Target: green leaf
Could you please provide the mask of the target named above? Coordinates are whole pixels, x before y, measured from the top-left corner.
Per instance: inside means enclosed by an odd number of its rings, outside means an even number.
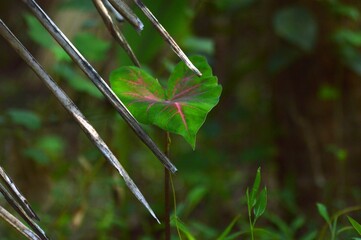
[[[274,28],[277,35],[289,42],[295,45],[305,51],[310,51],[314,46],[316,41],[317,31],[317,24],[314,18],[310,12],[306,8],[295,6],[291,6],[278,11],[275,16],[273,22]]]
[[[183,234],[185,234],[188,240],[193,240],[197,239],[193,236],[188,228],[177,216],[173,215],[171,218],[171,225],[178,228]]]
[[[212,39],[206,38],[190,37],[185,40],[184,45],[185,48],[193,52],[203,53],[205,54],[212,55],[214,52],[214,43]]]
[[[250,197],[250,206],[253,207],[255,206],[257,201],[256,202],[256,197],[258,192],[261,180],[261,168],[259,167],[257,171],[256,175],[251,192]]]
[[[147,124],[153,124],[167,131],[181,135],[191,145],[194,150],[195,147],[196,135],[198,131],[203,124],[209,111],[218,103],[222,89],[218,82],[216,77],[212,75],[212,71],[205,58],[199,56],[195,56],[190,58],[202,73],[202,77],[199,77],[189,70],[183,62],[179,63],[175,68],[168,81],[168,86],[164,89],[157,80],[141,69],[134,67],[122,67],[112,72],[110,78],[111,85],[114,91],[124,103],[135,117],[141,122]]]
[[[35,42],[43,47],[50,48],[53,46],[53,40],[51,36],[50,35],[38,21],[34,16],[25,13],[24,17],[27,27],[28,34],[31,39]]]
[[[352,218],[348,216],[347,217],[349,221],[353,227],[358,233],[360,236],[361,234],[361,224],[357,222],[357,221]]]
[[[305,223],[306,221],[304,216],[299,216],[291,223],[290,228],[295,232],[301,228]]]
[[[33,112],[25,110],[19,109],[12,109],[7,112],[7,113],[13,123],[23,126],[31,130],[35,130],[40,128],[41,126],[41,120],[39,116]]]
[[[274,230],[263,228],[254,228],[254,234],[255,238],[253,239],[259,240],[264,239],[271,240],[269,239],[275,240],[279,240],[284,239],[286,238],[281,238],[279,233],[272,231]]]
[[[37,141],[36,146],[40,149],[44,151],[49,157],[54,158],[55,158],[63,153],[65,148],[65,143],[63,139],[58,136],[52,135],[45,135],[47,136],[43,136]]]
[[[234,232],[236,233],[231,234],[224,239],[225,240],[229,240],[240,239],[240,236],[244,233],[241,231],[237,232]]]
[[[206,194],[207,194],[208,190],[207,188],[202,186],[198,186],[189,193],[186,201],[187,203],[187,213],[189,213],[199,204]]]
[[[360,47],[361,45],[361,32],[343,28],[338,30],[337,30],[333,36],[333,40],[338,43],[341,44],[348,44],[352,45],[356,47]]]
[[[48,156],[42,150],[35,147],[36,148],[30,147],[32,148],[28,148],[23,151],[23,155],[33,160],[39,164],[42,165],[46,165],[50,163],[50,160]]]
[[[205,224],[204,221],[200,222],[197,221],[193,219],[192,224],[191,222],[192,229],[197,232],[198,235],[203,236],[204,236],[204,239],[216,239],[216,238],[218,234],[214,227],[211,227]]]
[[[55,56],[56,59],[60,62],[72,62],[72,61],[69,55],[60,47],[56,45],[52,47],[51,50]]]
[[[314,230],[310,232],[305,234],[305,235],[300,238],[300,240],[315,240],[318,234],[318,231],[316,230]]]
[[[58,158],[61,157],[64,151],[65,147],[65,143],[63,139],[55,135],[45,135],[36,140],[35,144],[31,147],[30,147],[23,151],[23,155],[33,160],[39,164],[41,165],[45,165],[49,164],[53,160]]]
[[[330,1],[331,5],[331,10],[335,13],[341,16],[349,17],[351,19],[355,21],[359,19],[361,15],[359,9],[355,6],[351,5],[347,5],[343,3],[336,1]]]
[[[326,206],[320,203],[317,203],[317,208],[319,213],[324,219],[328,224],[331,224],[330,218],[327,210]]]
[[[261,216],[265,211],[267,204],[267,188],[265,187],[260,193],[255,205],[254,210],[255,220]]]
[[[251,213],[252,205],[250,200],[249,189],[247,186],[246,193],[246,197],[248,210],[249,214]]]
[[[290,224],[287,220],[287,222],[280,217],[275,214],[269,213],[266,217],[269,222],[270,220],[270,223],[274,224],[276,228],[280,232],[282,232],[282,234],[284,237],[284,239],[292,239],[293,237],[293,232],[291,228]]]
[[[240,215],[239,215],[237,216],[236,216],[223,232],[217,239],[218,240],[225,240],[228,236],[234,226],[239,219],[240,217]]]
[[[62,63],[55,65],[54,70],[57,74],[66,80],[68,83],[74,90],[85,93],[91,96],[95,97],[99,99],[102,99],[103,97],[102,93],[97,89],[91,81],[86,79],[81,76],[73,69],[67,64],[60,64]]]
[[[85,32],[80,34],[76,35],[74,39],[74,44],[83,55],[84,53],[84,57],[91,61],[102,61],[106,58],[108,50],[109,50],[110,46],[110,42],[105,41],[101,39],[90,33]]]
[[[350,45],[342,44],[340,46],[340,53],[342,57],[345,64],[358,75],[361,76],[361,52],[356,48]]]
[[[71,61],[70,57],[67,54],[62,48],[55,43],[55,39],[54,41],[51,36],[39,22],[34,16],[25,13],[24,18],[28,29],[27,31],[30,38],[39,45],[52,51],[55,56],[57,60]]]

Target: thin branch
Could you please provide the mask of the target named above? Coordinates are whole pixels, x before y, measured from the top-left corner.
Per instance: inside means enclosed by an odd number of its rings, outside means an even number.
[[[199,76],[202,76],[202,74],[193,64],[182,50],[161,24],[159,22],[149,9],[139,0],[133,0],[136,4],[143,12],[152,23],[154,26],[160,33],[166,42],[171,46],[173,50],[179,57],[188,67],[192,71]]]
[[[110,1],[105,0],[102,0],[103,3],[106,7],[114,16],[117,21],[121,23],[124,22],[125,19],[124,18],[109,2]]]
[[[127,19],[130,24],[134,26],[137,31],[139,32],[143,30],[144,26],[140,19],[136,16],[126,3],[125,3],[121,0],[105,0],[103,1],[107,1],[126,19]]]
[[[38,5],[34,0],[22,0],[31,10],[33,13],[54,38],[71,57],[73,60],[93,82],[109,101],[138,136],[148,147],[154,154],[163,164],[167,168],[173,173],[177,171],[176,167],[172,164],[168,158],[158,147],[152,140],[139,124],[138,122],[131,114],[125,106],[119,99],[106,83],[95,70],[86,60],[66,37],[55,24]]]
[[[13,198],[8,192],[2,184],[0,184],[0,191],[6,200],[19,215],[25,220],[36,234],[41,240],[48,240],[48,238],[43,230],[30,218],[22,208]]]
[[[30,205],[26,199],[20,192],[13,181],[12,180],[6,173],[0,165],[0,176],[4,181],[5,184],[10,192],[17,202],[21,205],[22,209],[26,212],[28,216],[36,220],[40,220],[39,218],[33,210]]]
[[[126,184],[131,191],[136,197],[148,210],[153,217],[159,222],[153,211],[138,188],[125,170],[103,140],[92,126],[71,100],[53,80],[45,71],[35,59],[19,41],[11,32],[0,19],[0,33],[29,66],[46,85],[56,97],[63,106],[80,126],[89,138],[103,154],[109,161],[118,171],[123,178]]]
[[[40,240],[40,238],[31,230],[27,227],[19,220],[10,213],[5,209],[1,206],[0,207],[0,217],[2,218],[15,228],[18,231],[30,240]]]
[[[103,1],[104,0],[93,0],[93,2],[95,6],[102,18],[107,28],[116,41],[117,41],[126,52],[136,66],[140,67],[140,64],[138,60],[127,41],[116,24],[113,21],[108,10]]]

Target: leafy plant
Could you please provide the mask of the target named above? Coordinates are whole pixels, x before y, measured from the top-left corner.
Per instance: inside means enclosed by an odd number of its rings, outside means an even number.
[[[231,236],[234,236],[235,238],[232,238],[228,235],[230,235],[232,229],[239,219],[240,217],[240,215],[237,215],[226,228],[222,233],[217,239],[218,240],[222,240],[229,239],[227,240],[234,239],[239,236],[240,235],[242,234],[239,232]]]
[[[329,228],[331,234],[331,238],[332,240],[335,239],[336,235],[337,223],[337,218],[333,221],[331,221],[328,211],[325,205],[320,203],[317,203],[317,208],[319,213],[323,218],[326,222]]]
[[[260,216],[264,213],[267,205],[267,189],[265,186],[259,193],[259,189],[261,181],[261,170],[259,167],[251,190],[251,193],[247,187],[246,194],[248,210],[248,213],[250,228],[251,239],[253,240],[254,238],[255,225]]]
[[[348,227],[344,227],[339,229],[337,225],[340,217],[348,213],[356,211],[359,211],[361,208],[360,206],[350,207],[337,212],[331,217],[330,216],[328,212],[327,208],[324,204],[318,203],[317,204],[317,208],[319,213],[322,217],[325,220],[330,232],[330,238],[331,240],[336,239],[338,235],[345,231],[351,229]],[[357,223],[354,219],[348,217],[348,219],[352,225],[355,230],[356,230],[359,234],[361,229],[361,225]],[[320,239],[324,239],[324,231],[321,231],[320,235]]]
[[[212,71],[205,58],[197,56],[189,58],[202,73],[202,77],[199,77],[189,70],[183,62],[179,63],[175,68],[167,83],[167,87],[163,87],[158,80],[153,77],[143,70],[136,67],[122,67],[112,72],[110,78],[111,85],[114,91],[125,104],[134,116],[141,122],[145,124],[153,124],[167,131],[181,135],[194,149],[196,140],[196,135],[198,131],[203,124],[209,111],[218,103],[222,89]]]
[[[111,85],[114,91],[124,103],[132,114],[142,123],[155,125],[166,131],[167,135],[165,152],[169,155],[170,144],[171,142],[169,132],[182,135],[194,150],[196,141],[196,135],[198,131],[203,124],[209,111],[218,103],[222,88],[218,83],[217,78],[213,76],[211,68],[204,57],[195,56],[190,59],[194,64],[202,73],[201,78],[196,75],[182,62],[175,67],[165,87],[160,84],[159,81],[143,70],[134,66],[126,67],[122,67],[112,72],[110,78]],[[165,170],[165,212],[166,217],[165,238],[170,240],[170,223],[172,222],[177,228],[179,236],[181,236],[181,232],[186,235],[188,239],[194,239],[185,225],[180,220],[175,213],[171,220],[169,218],[170,213],[169,207],[170,203],[169,196],[169,186],[171,179],[167,170]],[[173,189],[174,207],[176,207],[174,187]]]

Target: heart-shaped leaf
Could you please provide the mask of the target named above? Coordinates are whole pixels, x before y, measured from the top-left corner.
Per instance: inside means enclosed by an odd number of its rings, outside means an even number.
[[[147,124],[153,124],[167,131],[181,135],[189,142],[194,150],[195,146],[196,134],[204,122],[208,113],[213,107],[217,105],[222,89],[216,77],[212,75],[212,71],[205,58],[198,56],[190,58],[194,65],[203,73],[202,77],[198,77],[191,71],[187,67],[183,62],[179,63],[175,68],[168,81],[168,85],[165,89],[158,81],[143,70],[136,67],[122,67],[112,72],[110,78],[111,85],[113,90],[128,108],[131,113],[141,122]]]

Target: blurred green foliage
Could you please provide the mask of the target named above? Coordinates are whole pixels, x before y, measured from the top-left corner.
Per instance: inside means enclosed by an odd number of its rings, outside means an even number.
[[[359,174],[360,162],[359,139],[361,55],[360,2],[356,0],[286,1],[268,1],[252,0],[160,1],[144,1],[188,55],[201,54],[206,56],[224,88],[224,94],[218,107],[211,112],[208,120],[201,129],[197,138],[198,148],[195,152],[177,136],[173,136],[171,158],[180,171],[173,179],[177,196],[177,214],[173,214],[173,239],[178,239],[177,225],[184,239],[249,239],[249,229],[246,190],[250,185],[258,166],[262,166],[262,179],[267,188],[267,208],[257,222],[254,232],[257,239],[357,239],[359,233],[361,192]],[[163,226],[156,224],[125,188],[122,181],[47,90],[6,45],[1,43],[0,74],[0,164],[8,171],[41,218],[41,225],[53,239],[161,239]],[[14,30],[61,86],[67,92],[106,141],[144,193],[158,216],[162,216],[162,167],[109,105],[97,90],[29,12],[19,12],[20,18],[13,19],[9,10],[0,17],[13,22]],[[52,16],[68,17],[67,13],[74,11],[85,20],[70,39],[107,80],[111,70],[131,63],[124,52],[110,37],[89,0],[51,1],[43,4]],[[179,60],[140,11],[135,10],[146,26],[140,35],[126,23],[122,29],[144,68],[159,78],[161,85]],[[0,225],[1,239],[18,239],[19,235],[3,221]],[[164,137],[160,129],[143,126],[160,147],[164,145]],[[11,1],[1,3],[1,9],[10,8]],[[51,56],[42,57],[50,52]]]
[[[306,8],[295,6],[294,6],[279,10],[274,17],[274,27],[276,34],[283,38],[287,41],[295,45],[301,49],[305,51],[311,51],[315,44],[317,35],[317,24],[314,18],[310,12]]]

